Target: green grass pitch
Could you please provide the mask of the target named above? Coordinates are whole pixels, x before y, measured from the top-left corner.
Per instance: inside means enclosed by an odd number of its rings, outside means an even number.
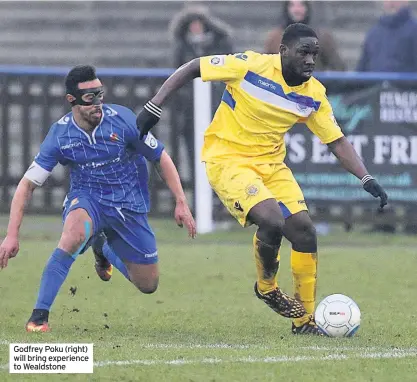
[[[364,234],[359,228],[347,234],[335,228],[329,236],[319,238],[319,271],[318,300],[332,293],[341,293],[351,296],[362,310],[362,325],[356,337],[349,339],[294,337],[290,331],[290,321],[280,317],[254,297],[253,286],[256,276],[251,246],[253,229],[241,229],[236,225],[234,230],[198,236],[193,242],[170,220],[152,221],[157,236],[161,274],[159,290],[153,295],[142,295],[116,271],[110,283],[103,282],[95,275],[91,251],[77,259],[53,307],[50,317],[52,332],[47,334],[27,333],[23,329],[35,301],[41,273],[46,261],[55,247],[60,233],[60,217],[27,217],[23,226],[20,254],[0,274],[0,381],[7,381],[300,381],[304,382],[351,381],[417,381],[417,259],[415,236]],[[94,375],[9,374],[7,367],[10,342],[94,343]],[[288,243],[284,243],[279,279],[283,289],[292,293]],[[7,219],[3,217],[0,221],[0,233],[4,235]],[[77,291],[74,296],[68,291],[76,285]]]

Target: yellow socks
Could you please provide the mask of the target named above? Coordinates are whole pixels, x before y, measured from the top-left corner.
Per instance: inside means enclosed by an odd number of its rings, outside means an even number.
[[[314,313],[316,292],[317,274],[317,253],[304,253],[298,252],[292,249],[291,254],[291,265],[293,277],[294,291],[294,297],[301,302],[307,311],[307,316],[294,320],[295,326],[301,326],[310,320],[309,316]]]
[[[277,273],[279,268],[279,264],[280,256],[279,251],[280,245],[272,246],[267,244],[263,242],[258,239],[255,232],[253,240],[255,259],[258,277],[257,282],[258,291],[263,294],[270,292],[277,288]]]

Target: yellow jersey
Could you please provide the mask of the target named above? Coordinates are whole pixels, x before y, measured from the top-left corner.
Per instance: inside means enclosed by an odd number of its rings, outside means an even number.
[[[200,61],[201,77],[203,81],[222,81],[227,85],[220,104],[210,125],[205,133],[202,154],[202,161],[215,163],[226,160],[241,161],[249,161],[254,164],[273,163],[283,163],[286,153],[284,135],[295,123],[303,122],[325,144],[344,136],[334,117],[331,106],[326,97],[325,87],[313,77],[301,85],[293,87],[287,85],[282,75],[280,55],[269,55],[248,51],[233,55],[222,55],[202,57]]]

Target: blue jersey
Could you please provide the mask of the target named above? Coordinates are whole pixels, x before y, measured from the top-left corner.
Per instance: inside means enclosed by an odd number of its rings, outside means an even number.
[[[58,163],[70,167],[70,188],[68,197],[76,197],[88,194],[103,205],[112,207],[123,208],[142,213],[148,213],[150,208],[148,186],[148,174],[146,160],[155,161],[160,159],[164,146],[150,134],[140,140],[138,130],[136,126],[136,115],[128,108],[118,105],[103,105],[103,116],[100,124],[89,134],[80,128],[76,123],[71,112],[52,125],[34,161],[45,170],[51,172]]]

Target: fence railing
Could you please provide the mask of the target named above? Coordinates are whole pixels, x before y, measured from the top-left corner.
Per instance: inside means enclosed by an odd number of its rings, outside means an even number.
[[[325,85],[337,119],[346,134],[364,159],[371,173],[378,177],[389,193],[390,200],[407,211],[417,206],[417,75],[405,73],[361,73],[329,72],[316,75]],[[1,212],[7,212],[16,185],[38,151],[39,146],[51,125],[70,109],[64,100],[65,93],[63,79],[70,68],[60,67],[50,67],[0,66],[0,115],[1,127],[0,182]],[[287,137],[287,161],[297,178],[314,213],[326,211],[323,216],[354,216],[356,206],[373,201],[362,191],[355,179],[341,170],[333,158],[305,127],[296,126]],[[165,107],[162,119],[155,129],[155,134],[163,141],[178,167],[187,193],[192,199],[194,172],[192,158],[193,127],[192,90],[190,86],[184,89]],[[165,79],[172,73],[173,69],[140,69],[113,68],[97,70],[106,88],[106,103],[119,103],[137,111],[157,90]],[[67,187],[67,177],[64,169],[57,168],[45,186],[36,191],[30,211],[40,213],[54,213],[60,211]],[[150,187],[154,217],[171,213],[172,201],[166,188],[151,169]],[[333,206],[336,213],[329,213]]]

